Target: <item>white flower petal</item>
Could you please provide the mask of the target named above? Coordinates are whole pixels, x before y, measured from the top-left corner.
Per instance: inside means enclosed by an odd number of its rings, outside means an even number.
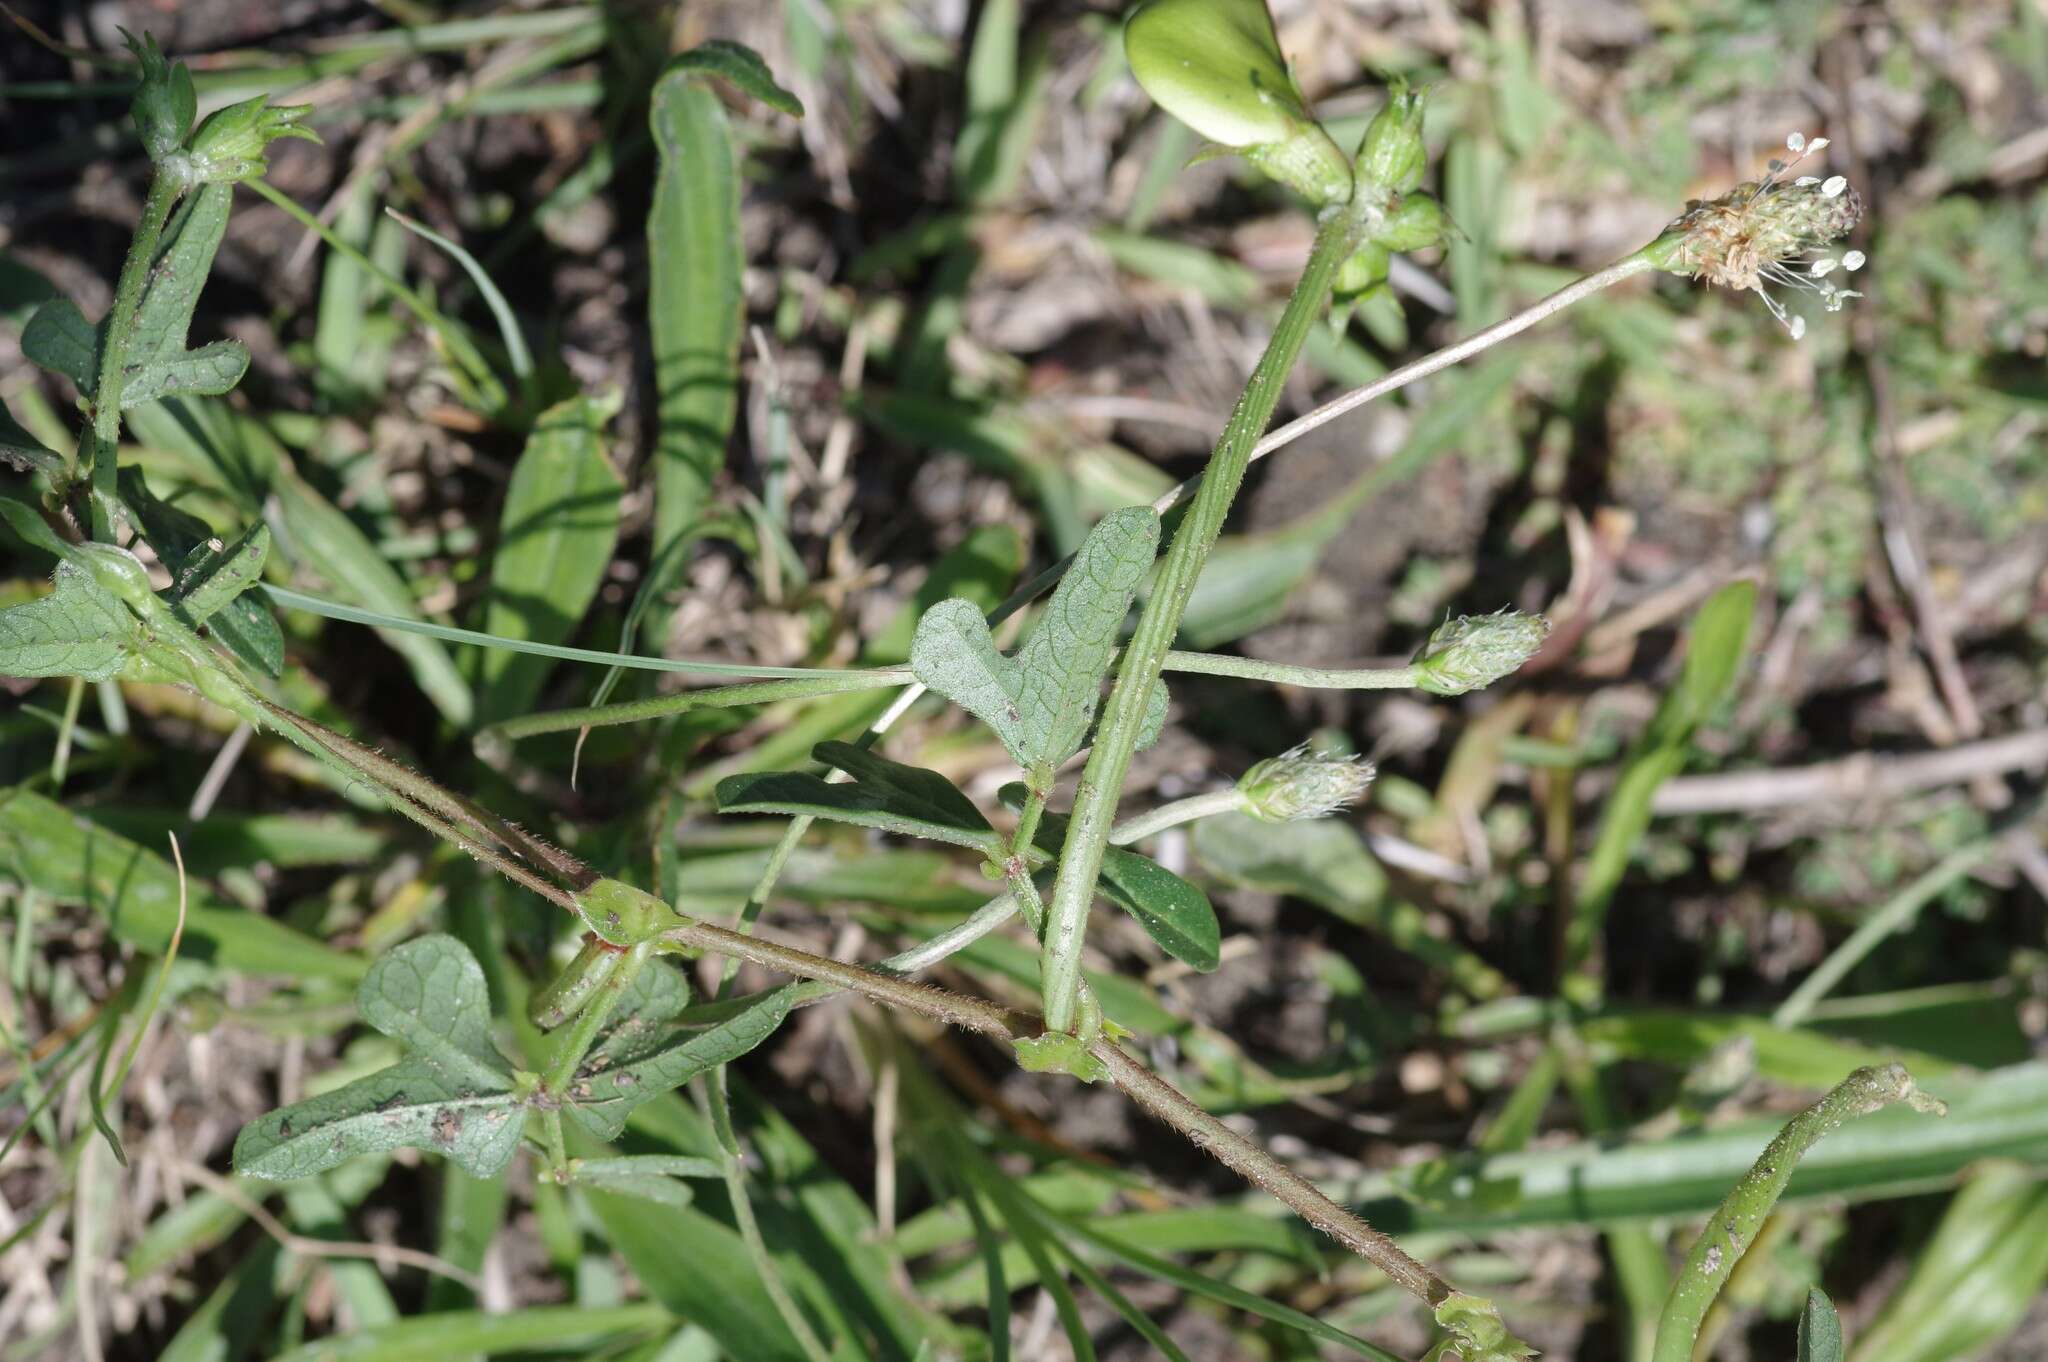
[[[1847,178],[1839,174],[1828,178],[1821,186],[1821,192],[1824,197],[1832,199],[1840,196],[1847,187]]]
[[[1842,263],[1831,257],[1825,257],[1812,263],[1809,270],[1810,274],[1817,278],[1825,276]]]
[[[1803,340],[1806,330],[1806,322],[1804,317],[1794,316],[1790,321],[1788,327],[1791,338],[1795,341]]]
[[[1824,150],[1830,143],[1830,138],[1820,137],[1813,140],[1806,148],[1807,154],[1816,154]]]
[[[1805,139],[1802,133],[1794,130],[1786,139],[1786,148],[1794,153],[1802,152],[1805,148]]]
[[[1856,250],[1851,250],[1842,259],[1843,267],[1848,271],[1853,272],[1861,268],[1866,262],[1866,257],[1864,253]]]

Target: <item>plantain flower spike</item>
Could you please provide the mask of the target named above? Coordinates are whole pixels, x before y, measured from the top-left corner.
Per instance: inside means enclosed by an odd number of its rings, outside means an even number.
[[[1131,14],[1125,29],[1125,53],[1136,81],[1159,106],[1216,145],[1239,153],[1268,175],[1287,184],[1321,206],[1349,200],[1353,185],[1350,162],[1312,115],[1288,68],[1265,0],[1144,0]]]
[[[1833,276],[1852,274],[1866,262],[1858,249],[1835,255],[1831,245],[1854,228],[1862,216],[1862,202],[1843,175],[1785,177],[1790,170],[1827,147],[1828,138],[1807,139],[1795,131],[1785,141],[1791,160],[1773,159],[1764,179],[1743,183],[1715,200],[1693,203],[1647,251],[1658,268],[1733,289],[1755,291],[1795,341],[1805,336],[1805,318],[1790,314],[1771,288],[1813,294],[1830,313],[1862,294],[1841,286]]]
[[[1245,812],[1262,821],[1272,823],[1315,819],[1330,816],[1357,801],[1375,778],[1376,766],[1353,756],[1339,756],[1313,752],[1305,742],[1276,757],[1264,760],[1251,767],[1238,782]]]
[[[1457,696],[1488,686],[1518,670],[1537,651],[1549,633],[1550,624],[1543,616],[1505,609],[1492,615],[1458,617],[1436,629],[1413,663],[1416,687],[1440,696]]]

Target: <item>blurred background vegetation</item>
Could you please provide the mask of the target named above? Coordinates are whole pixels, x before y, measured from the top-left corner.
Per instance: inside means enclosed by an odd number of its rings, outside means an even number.
[[[1225,920],[1224,966],[1189,976],[1125,922],[1101,925],[1095,986],[1178,1082],[1477,1291],[1553,1358],[1633,1358],[1691,1231],[1782,1116],[1861,1062],[1899,1056],[1957,1107],[1946,1126],[1876,1117],[1820,1148],[1709,1323],[1721,1358],[1786,1358],[1807,1284],[1829,1289],[1862,1362],[2048,1352],[2047,859],[2035,810],[2048,750],[2048,6],[2012,4],[1275,0],[1282,43],[1320,112],[1353,140],[1396,73],[1427,87],[1434,184],[1463,233],[1310,348],[1284,415],[1475,329],[1647,240],[1686,203],[1756,175],[1791,130],[1817,136],[1865,198],[1863,297],[1794,344],[1755,298],[1642,279],[1258,464],[1185,626],[1187,645],[1320,666],[1402,658],[1446,615],[1514,606],[1553,617],[1553,644],[1513,683],[1456,702],[1177,679],[1168,737],[1137,761],[1132,809],[1219,785],[1310,736],[1381,763],[1368,805],[1334,822],[1258,829],[1213,819],[1154,848],[1211,889]],[[71,388],[20,360],[20,327],[52,295],[104,313],[145,184],[117,29],[146,30],[195,70],[204,110],[258,91],[310,105],[324,143],[274,146],[269,182],[442,311],[508,374],[499,321],[462,265],[383,214],[396,208],[474,253],[533,352],[533,376],[495,397],[362,265],[244,190],[193,328],[246,343],[253,370],[233,397],[138,407],[123,462],[218,531],[268,520],[275,585],[519,638],[785,666],[899,661],[914,608],[947,592],[998,598],[1096,519],[1197,470],[1309,246],[1301,206],[1154,111],[1123,67],[1116,6],[1063,0],[793,0],[582,6],[377,0],[20,3],[0,45],[0,398],[45,444],[69,448]],[[434,1159],[368,1159],[284,1189],[222,1177],[234,1131],[256,1113],[389,1060],[347,1001],[365,957],[426,929],[463,935],[508,1007],[561,943],[561,914],[488,878],[286,747],[168,689],[0,681],[0,1358],[248,1358],[359,1330],[368,1356],[801,1357],[742,1255],[718,1184],[681,1206],[464,1177]],[[1400,1294],[1101,1092],[861,1005],[806,1011],[734,1074],[761,1228],[799,1299],[843,1357],[990,1356],[992,1329],[1028,1358],[1158,1356],[1135,1310],[1197,1359],[1335,1356],[1335,1330],[1415,1358],[1429,1337]],[[708,813],[717,777],[794,765],[880,711],[864,694],[594,731],[572,784],[567,735],[482,762],[469,741],[478,722],[590,702],[601,674],[286,612],[282,696],[705,914],[736,911],[780,829]],[[746,323],[737,421],[661,607],[627,628],[649,561],[653,452],[688,443],[650,327],[650,255],[665,250],[648,95],[665,57],[713,36],[750,43],[806,107],[802,120],[733,98]],[[765,925],[817,951],[873,959],[947,924],[986,895],[968,861],[840,832],[806,840]],[[1682,694],[1694,612],[1736,578],[1759,586],[1742,670],[1685,725],[1660,788],[1629,783],[1660,700]],[[900,725],[888,750],[952,776],[986,803],[1014,772],[985,731],[934,705]],[[951,962],[942,981],[986,997],[1035,998],[1035,951],[993,938]],[[194,908],[218,912],[143,1008],[176,897],[164,832],[182,838]],[[506,507],[515,476],[547,473],[585,512],[538,535]],[[1793,989],[1876,914],[1896,923],[1821,1001]],[[693,1152],[709,1137],[681,1099],[635,1129],[642,1147]],[[303,928],[329,949],[277,959],[236,934],[257,913]],[[1590,970],[1567,968],[1589,881],[1610,896]],[[0,604],[44,590],[47,562],[0,558]],[[102,1074],[148,1024],[126,1091],[101,1113]]]

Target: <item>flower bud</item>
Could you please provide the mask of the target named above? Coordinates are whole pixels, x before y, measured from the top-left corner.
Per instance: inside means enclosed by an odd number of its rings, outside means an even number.
[[[1438,201],[1426,193],[1416,191],[1404,194],[1388,211],[1379,230],[1375,234],[1375,241],[1390,252],[1404,253],[1442,244],[1450,235],[1452,230],[1449,218]]]
[[[1238,781],[1238,790],[1244,798],[1244,811],[1263,822],[1279,822],[1314,819],[1334,814],[1359,799],[1375,777],[1375,766],[1354,756],[1335,756],[1312,752],[1305,742],[1278,756],[1257,763]]]
[[[1413,662],[1416,686],[1440,696],[1455,696],[1486,687],[1519,669],[1537,650],[1549,633],[1550,623],[1541,615],[1505,610],[1491,615],[1457,617],[1437,629]]]
[[[1334,297],[1348,301],[1362,298],[1385,283],[1389,275],[1390,253],[1387,246],[1376,240],[1368,242],[1348,257],[1340,267],[1333,288]]]
[[[130,112],[150,160],[159,161],[179,150],[196,115],[196,95],[189,71],[183,64],[169,65],[152,35],[145,33],[140,41],[123,29],[123,36],[140,67],[141,78]]]
[[[1320,205],[1348,200],[1353,179],[1347,158],[1312,117],[1289,72],[1264,0],[1147,0],[1133,12],[1125,28],[1125,55],[1140,86],[1166,111],[1213,142],[1240,152],[1267,174],[1289,185]]]
[[[189,185],[234,182],[261,178],[267,170],[266,145],[281,137],[297,137],[319,143],[318,134],[300,122],[311,112],[311,106],[269,106],[265,94],[218,110],[209,116],[193,134],[181,168]]]
[[[1420,185],[1428,161],[1421,130],[1426,93],[1410,91],[1405,80],[1397,78],[1389,84],[1387,103],[1368,124],[1355,164],[1359,178],[1392,194],[1406,194]]]

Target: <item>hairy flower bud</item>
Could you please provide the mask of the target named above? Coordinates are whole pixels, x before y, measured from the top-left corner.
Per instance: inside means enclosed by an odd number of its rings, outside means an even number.
[[[208,183],[229,183],[259,178],[268,171],[266,148],[271,141],[287,136],[319,142],[321,138],[301,121],[311,112],[311,106],[270,106],[264,94],[219,110],[207,117],[192,135],[188,151],[177,160],[177,168],[191,186]]]
[[[130,112],[150,160],[159,162],[179,149],[196,115],[196,95],[189,71],[183,64],[169,65],[152,35],[145,33],[140,41],[123,29],[123,37],[140,66],[140,80]]]
[[[1312,752],[1305,742],[1278,756],[1257,763],[1238,781],[1238,790],[1244,797],[1244,811],[1264,822],[1280,822],[1321,818],[1337,812],[1359,799],[1377,774],[1375,766],[1354,756],[1336,756]]]
[[[1397,78],[1389,83],[1387,102],[1367,126],[1356,161],[1358,178],[1391,194],[1407,194],[1420,185],[1428,159],[1421,133],[1425,96],[1421,91],[1411,92],[1405,80]]]
[[[1440,696],[1455,696],[1486,687],[1519,669],[1537,651],[1549,633],[1550,623],[1541,615],[1505,610],[1491,615],[1458,617],[1437,628],[1414,661],[1415,685]]]
[[[1773,160],[1766,178],[1741,184],[1715,200],[1693,203],[1647,251],[1656,267],[1736,290],[1755,290],[1796,341],[1805,334],[1805,318],[1791,315],[1766,286],[1776,285],[1817,295],[1826,311],[1835,311],[1860,294],[1837,285],[1829,276],[1839,269],[1846,275],[1862,267],[1865,257],[1859,250],[1833,256],[1830,245],[1851,231],[1862,217],[1862,201],[1843,176],[1779,178],[1794,165],[1826,148],[1829,139],[1806,140],[1799,132],[1787,137],[1787,148],[1795,154],[1791,162]]]

